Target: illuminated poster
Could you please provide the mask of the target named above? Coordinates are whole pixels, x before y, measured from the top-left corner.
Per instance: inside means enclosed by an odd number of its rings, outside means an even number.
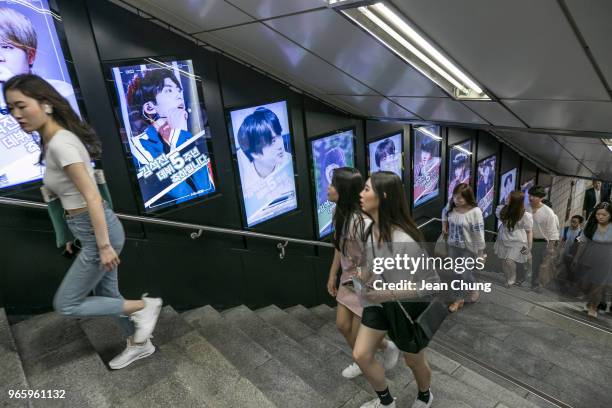
[[[478,177],[477,179],[476,198],[479,208],[482,210],[484,219],[485,218],[493,213],[493,205],[495,190],[496,156],[492,156],[479,162],[477,166]]]
[[[368,144],[369,160],[369,170],[370,174],[379,171],[389,171],[393,172],[403,179],[403,171],[402,160],[403,156],[402,147],[402,133],[398,133],[381,139]]]
[[[528,192],[531,187],[535,186],[535,178],[532,178],[526,182],[521,185],[521,190],[524,194],[524,201],[525,207],[529,207],[529,197]]]
[[[39,135],[23,132],[16,120],[10,115],[2,94],[2,85],[15,75],[30,73],[38,75],[45,79],[63,96],[67,99],[73,109],[80,115],[74,92],[54,23],[61,21],[58,15],[50,10],[46,0],[24,0],[14,1],[0,0],[0,189],[14,186],[42,179],[44,168],[38,164],[40,158]]]
[[[230,114],[233,142],[235,149],[240,177],[243,201],[247,224],[250,227],[298,208],[294,172],[291,138],[288,115],[287,103],[283,101],[231,111]]]
[[[449,202],[452,197],[452,193],[457,185],[463,183],[470,185],[471,181],[471,141],[469,140],[450,147],[449,152],[448,188],[448,195],[447,195]]]
[[[441,142],[442,138],[439,135],[439,126],[426,126],[424,127],[414,127],[414,134],[413,183],[413,206],[416,207],[438,196],[439,194],[441,153]]]
[[[145,211],[150,212],[189,201],[213,193],[215,189],[211,159],[209,155],[207,140],[210,136],[206,112],[199,100],[198,91],[201,79],[195,75],[191,60],[163,62],[149,58],[141,64],[115,67],[111,69],[120,105],[120,114],[125,137],[124,146],[133,163],[140,190]]]
[[[321,238],[331,233],[333,229],[332,221],[335,204],[328,200],[327,193],[328,187],[331,183],[334,169],[342,167],[354,167],[354,135],[353,130],[345,131],[322,137],[311,141],[312,160],[315,188],[317,211],[318,236]]]
[[[499,204],[506,205],[510,193],[515,190],[518,182],[517,177],[517,168],[514,168],[502,174],[501,178]]]

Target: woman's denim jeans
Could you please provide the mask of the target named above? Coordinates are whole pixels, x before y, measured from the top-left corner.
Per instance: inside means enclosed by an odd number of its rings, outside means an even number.
[[[64,278],[55,295],[54,302],[54,309],[62,315],[79,317],[94,316],[115,316],[127,337],[134,333],[134,326],[131,320],[123,314],[124,300],[119,291],[118,284],[118,274],[117,267],[108,272],[102,267],[93,227],[90,218],[89,211],[73,216],[66,216],[66,221],[75,238],[81,242],[82,248]],[[104,211],[111,245],[119,255],[125,242],[125,233],[120,221],[105,201],[104,204]]]

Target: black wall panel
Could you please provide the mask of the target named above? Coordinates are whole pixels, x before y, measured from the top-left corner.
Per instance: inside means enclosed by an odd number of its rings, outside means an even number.
[[[341,113],[318,101],[296,92],[260,73],[223,56],[196,46],[193,42],[139,17],[107,1],[95,0],[57,0],[84,101],[87,117],[103,141],[105,171],[116,210],[121,213],[140,214],[136,188],[131,183],[120,137],[105,66],[121,60],[168,56],[193,60],[196,73],[202,77],[204,98],[212,132],[212,144],[218,194],[188,206],[164,212],[158,216],[165,219],[240,229],[243,225],[239,196],[239,185],[235,174],[226,114],[228,109],[282,100],[288,101],[293,138],[299,210],[253,227],[253,231],[307,239],[316,239],[308,139],[351,126],[355,131],[356,167],[366,176],[366,141],[404,128],[401,123],[368,121]],[[165,301],[179,309],[209,304],[223,309],[244,303],[253,307],[276,304],[282,307],[300,303],[308,306],[333,301],[325,290],[333,249],[289,244],[284,261],[278,258],[277,242],[205,232],[198,240],[189,239],[189,231],[133,222],[124,222],[128,237],[121,256],[120,281],[122,293],[127,298],[138,298],[144,291],[164,297]],[[3,253],[3,263],[0,272],[0,306],[4,305],[9,313],[29,313],[49,310],[56,290],[70,264],[55,246],[51,225],[46,212],[2,206],[0,210],[0,248],[15,248]],[[421,222],[430,217],[438,217],[445,202],[447,145],[470,138],[475,145],[477,132],[469,129],[442,127],[442,135],[447,138],[442,144],[441,193],[438,198],[415,210],[413,216]],[[405,186],[411,199],[411,135],[409,126],[405,126],[404,137]],[[497,142],[481,135],[479,139],[478,159],[498,150]],[[30,190],[11,195],[19,198],[41,201],[37,186]],[[502,163],[503,168],[517,162],[519,156],[504,147]],[[426,232],[428,239],[436,239],[440,226],[431,223]],[[536,174],[536,167],[524,161],[522,175]]]
[[[501,163],[500,173],[499,176],[505,172],[514,168],[517,168],[517,171],[520,171],[520,163],[521,159],[519,154],[506,145],[502,144]]]
[[[537,167],[532,163],[523,157],[521,158],[520,181],[521,184],[531,179],[532,178],[536,178],[537,174]]]

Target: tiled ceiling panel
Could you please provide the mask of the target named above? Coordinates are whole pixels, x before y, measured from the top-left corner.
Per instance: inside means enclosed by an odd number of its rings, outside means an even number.
[[[583,165],[576,161],[568,161],[560,164],[556,171],[560,174],[570,176],[574,176],[590,178],[594,176],[594,171],[589,167]]]
[[[229,45],[238,49],[247,55],[250,62],[257,61],[265,65],[264,69],[288,81],[298,83],[307,84],[310,89],[315,88],[319,93],[348,94],[369,94],[373,92],[341,71],[312,54],[260,23],[255,23],[221,30],[197,36],[205,41],[214,39],[221,40],[221,44],[214,44],[222,48]]]
[[[426,0],[392,0],[394,4],[448,54],[497,97],[519,99],[609,100],[609,96],[600,81],[556,0]]]
[[[426,120],[437,121],[482,124],[488,124],[484,120],[459,102],[453,100],[449,98],[420,98],[398,97],[389,97],[394,101],[414,113]]]
[[[578,26],[588,45],[609,85],[612,85],[612,53],[610,50],[610,39],[612,39],[612,1],[608,0],[566,0],[569,9]]]
[[[555,142],[549,135],[524,132],[508,131],[498,131],[496,133],[511,144],[533,157],[538,159],[541,163],[555,170],[563,163],[568,162],[577,162],[575,158],[558,143]]]
[[[337,67],[365,83],[372,88],[385,95],[400,96],[447,96],[441,89],[366,33],[333,10],[327,9],[272,20],[265,23],[289,38],[330,62]]]
[[[585,143],[562,143],[565,149],[566,149],[579,160],[585,160],[608,161],[612,162],[612,152],[607,149],[601,142],[599,145],[595,144]]]
[[[326,6],[326,0],[226,0],[247,13],[259,19],[263,19],[294,13],[300,12]]]
[[[493,125],[497,126],[516,127],[524,127],[523,123],[508,110],[498,102],[472,101],[464,101],[463,104],[467,106],[483,118]]]
[[[597,161],[591,161],[587,160],[583,162],[585,166],[593,172],[593,176],[605,179],[606,180],[612,180],[612,161],[601,162]]]
[[[524,121],[531,127],[539,128],[562,129],[583,131],[606,132],[612,132],[612,102],[567,101],[524,101],[508,100],[503,102]]]
[[[599,146],[602,145],[600,138],[595,137],[591,137],[583,136],[585,137],[573,136],[555,135],[551,135],[562,144],[569,143],[578,143],[582,144],[586,143],[591,144],[595,144]],[[612,132],[611,135],[612,138]]]
[[[223,0],[208,0],[204,1],[182,0],[126,0],[131,4],[176,27],[189,33],[193,33],[225,27],[238,24],[247,23],[254,20],[249,16]]]
[[[419,119],[406,110],[386,98],[377,96],[361,96],[339,95],[334,95],[334,97],[344,100],[348,104],[356,106],[361,110],[367,112],[368,115],[372,117],[385,117],[403,119]]]

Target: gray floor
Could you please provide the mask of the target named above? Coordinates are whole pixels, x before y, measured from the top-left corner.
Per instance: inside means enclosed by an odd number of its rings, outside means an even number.
[[[110,371],[105,364],[126,345],[112,319],[65,319],[51,312],[9,326],[4,312],[0,309],[0,407],[223,407],[357,407],[374,396],[372,389],[362,376],[352,380],[345,380],[339,373],[351,362],[351,351],[335,327],[335,310],[325,305],[309,309],[298,305],[284,310],[271,306],[256,311],[240,306],[220,313],[209,306],[179,314],[170,307],[164,307],[153,340],[158,350],[153,356],[136,362],[123,370]],[[555,407],[550,401],[555,399],[569,406],[595,408],[612,406],[612,366],[610,333],[598,331],[581,322],[555,313],[548,302],[545,309],[529,293],[515,289],[496,288],[493,294],[485,295],[479,303],[467,306],[447,319],[431,344],[427,355],[433,370],[434,407],[456,408]],[[390,390],[397,399],[397,407],[410,407],[416,395],[416,385],[409,369],[401,362],[388,373]],[[9,399],[7,392],[14,389],[65,390],[65,399]]]

